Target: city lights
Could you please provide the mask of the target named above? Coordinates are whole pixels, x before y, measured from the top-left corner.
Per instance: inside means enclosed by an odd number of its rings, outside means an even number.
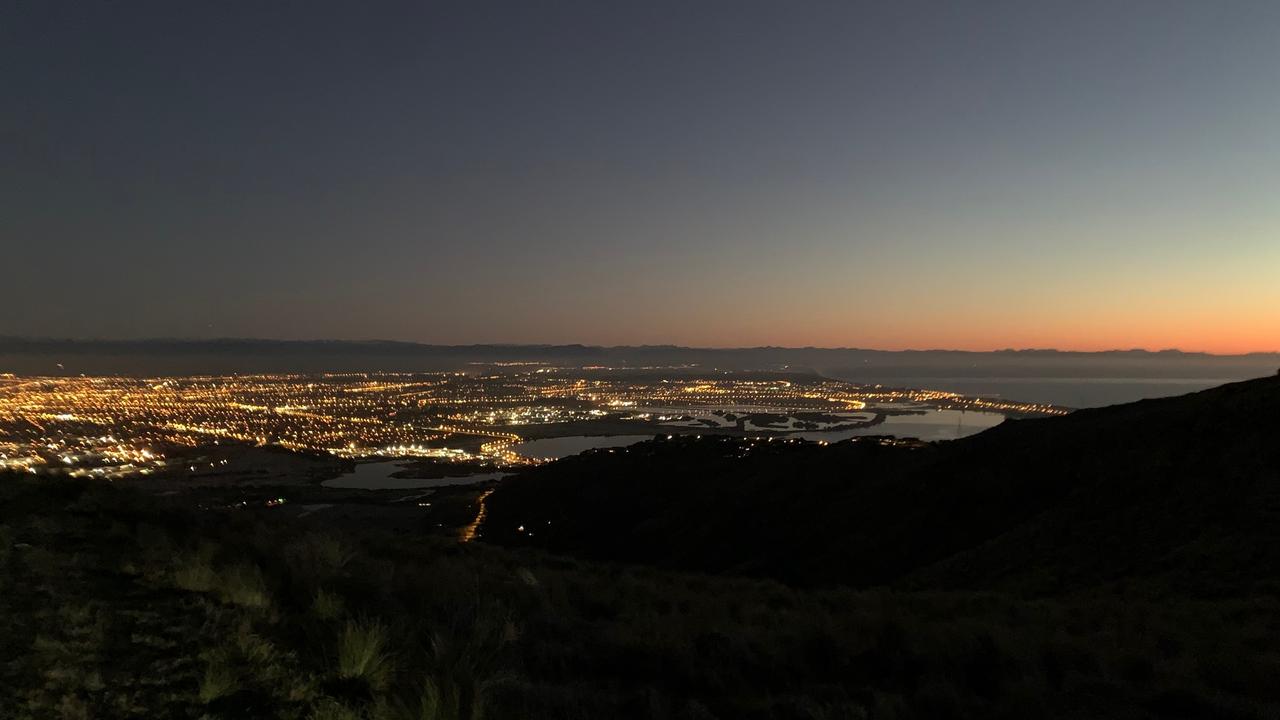
[[[148,474],[170,466],[174,452],[211,444],[244,443],[347,458],[426,458],[444,461],[483,461],[505,466],[536,462],[513,449],[530,432],[549,425],[573,423],[582,428],[602,419],[636,424],[636,432],[660,431],[663,435],[680,427],[743,433],[795,430],[798,426],[758,427],[733,415],[819,413],[835,424],[868,421],[881,409],[962,409],[1026,415],[1058,415],[1068,410],[1047,405],[968,397],[949,392],[864,386],[813,376],[775,379],[749,373],[716,372],[710,377],[679,372],[632,374],[608,368],[559,368],[517,365],[476,372],[213,376],[166,378],[88,377],[28,378],[0,375],[0,469],[34,472],[55,472],[106,478]]]

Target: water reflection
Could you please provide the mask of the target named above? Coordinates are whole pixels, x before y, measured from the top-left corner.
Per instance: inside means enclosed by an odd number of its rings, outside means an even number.
[[[654,434],[647,435],[587,436],[577,436],[550,438],[528,441],[514,445],[512,449],[522,456],[536,458],[557,459],[574,455],[589,449],[599,448],[622,447],[653,439]]]
[[[953,440],[980,432],[1000,424],[1005,418],[1001,414],[976,411],[944,410],[931,410],[921,415],[888,415],[884,422],[867,427],[832,431],[807,431],[788,433],[785,437],[798,437],[808,440],[833,442],[859,436],[886,435],[902,438],[910,437],[926,441]]]
[[[930,410],[920,414],[887,416],[884,422],[872,426],[832,431],[816,430],[780,433],[779,437],[834,442],[858,436],[885,435],[904,438],[909,437],[927,441],[952,440],[971,435],[999,424],[1004,420],[1004,415],[987,412],[951,410]],[[652,439],[654,434],[644,435],[597,436],[573,436],[533,440],[514,445],[512,449],[522,456],[546,459],[557,459],[574,455],[590,449],[600,448],[623,447]]]

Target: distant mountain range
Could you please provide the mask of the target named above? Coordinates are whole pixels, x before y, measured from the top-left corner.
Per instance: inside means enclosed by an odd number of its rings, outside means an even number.
[[[1275,375],[1188,395],[1077,412],[1061,418],[1011,421],[967,439],[917,448],[886,446],[865,440],[827,446],[681,438],[648,442],[623,451],[596,451],[525,472],[502,483],[488,500],[483,538],[506,545],[530,545],[582,557],[652,564],[676,569],[768,576],[799,584],[887,585],[920,589],[975,589],[1055,594],[1116,585],[1202,596],[1230,596],[1280,591],[1280,376]]]
[[[1241,379],[1273,371],[1280,363],[1280,353],[1221,355],[1167,351],[1121,350],[1102,352],[1077,352],[1039,349],[974,352],[946,350],[887,351],[851,348],[695,348],[671,346],[510,345],[506,344],[434,345],[389,341],[292,341],[249,339],[188,340],[178,339],[94,340],[0,337],[0,371],[27,374],[123,373],[128,374],[437,370],[488,362],[540,362],[573,366],[598,365],[637,367],[660,365],[689,365],[730,370],[779,369],[808,370],[852,380],[881,381],[898,377],[1096,377]]]

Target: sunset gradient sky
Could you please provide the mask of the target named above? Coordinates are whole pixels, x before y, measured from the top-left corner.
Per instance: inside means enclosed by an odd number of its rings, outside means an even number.
[[[989,349],[1015,347],[1187,349],[1226,353],[1280,349],[1280,3],[1159,0],[1042,2],[467,2],[398,3],[10,3],[0,14],[0,260],[0,335],[125,338],[158,337],[382,338],[444,343],[494,342]]]

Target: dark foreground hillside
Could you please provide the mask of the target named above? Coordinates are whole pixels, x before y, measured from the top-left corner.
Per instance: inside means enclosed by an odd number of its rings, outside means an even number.
[[[1280,691],[1273,680],[1280,665],[1280,602],[1271,596],[1209,600],[1156,598],[1121,590],[1030,600],[1000,593],[797,590],[773,583],[577,561],[409,533],[336,531],[316,523],[284,523],[256,511],[200,512],[114,487],[0,477],[0,718],[291,718],[325,720],[447,720],[490,718],[851,720],[865,718],[1264,718],[1280,713]]]
[[[768,576],[803,585],[893,585],[906,588],[1009,590],[1049,594],[1115,584],[1143,586],[1144,592],[1207,596],[1239,596],[1280,590],[1280,377],[1267,377],[1184,396],[1078,412],[1062,418],[1010,421],[974,437],[947,443],[909,447],[862,440],[825,447],[799,443],[693,439],[658,440],[625,450],[595,452],[533,470],[506,482],[489,499],[483,538],[506,545],[531,545],[590,558],[639,562],[688,570]]]

